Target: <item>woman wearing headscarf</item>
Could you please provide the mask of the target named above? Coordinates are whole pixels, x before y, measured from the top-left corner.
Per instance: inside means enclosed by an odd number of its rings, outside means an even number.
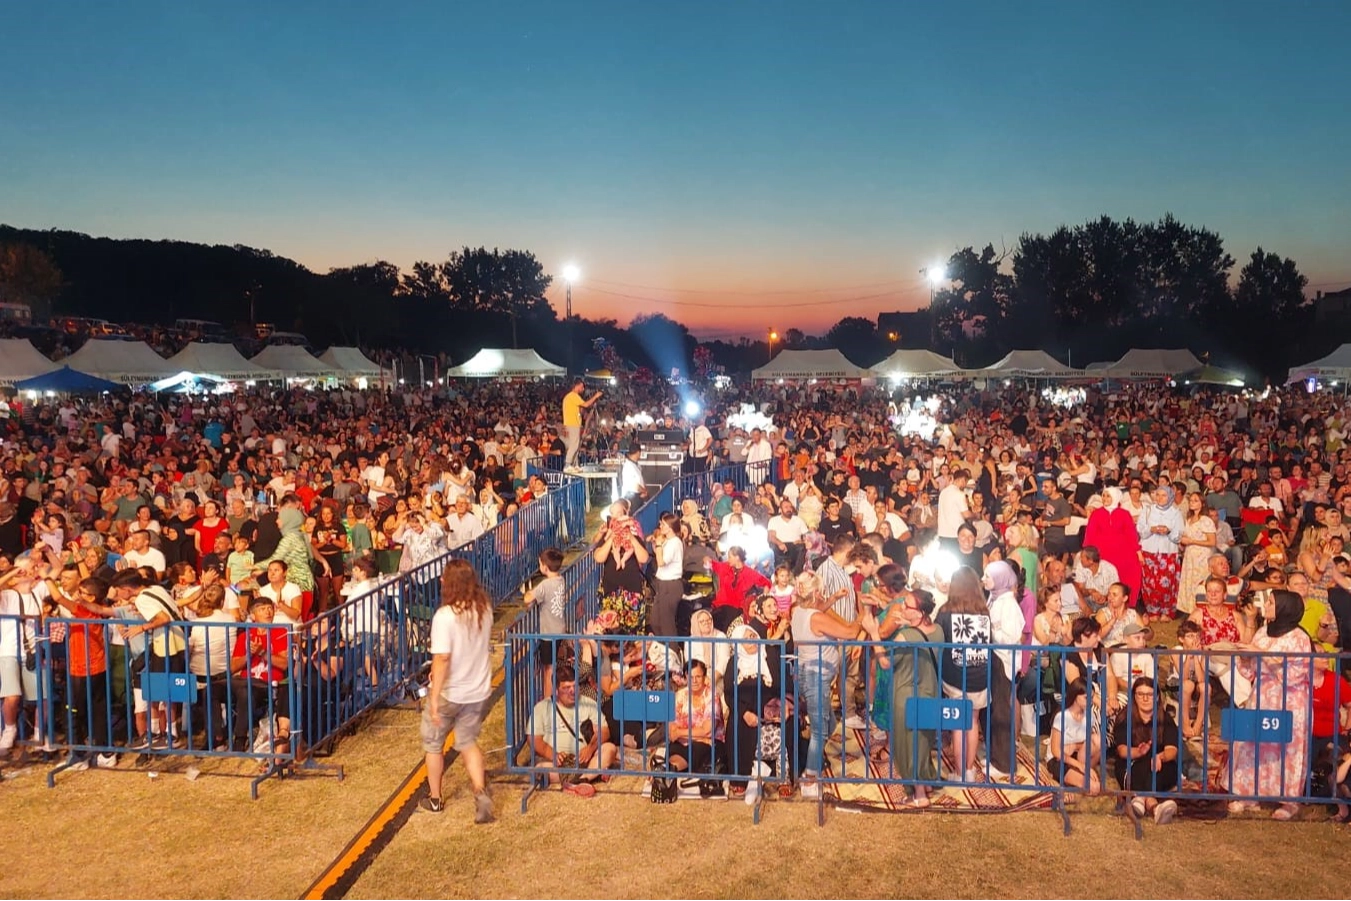
[[[784,748],[784,741],[801,740],[800,729],[794,716],[785,724],[784,710],[788,695],[781,686],[782,674],[771,663],[757,631],[751,625],[738,625],[731,630],[730,637],[735,640],[735,655],[723,679],[723,693],[732,712],[729,755],[736,775],[751,777],[746,786],[733,787],[733,795],[739,795],[744,790],[747,804],[754,804],[760,796],[760,779],[774,773],[786,780],[788,761],[800,759],[806,749]],[[776,731],[779,739],[772,739]]]
[[[1143,602],[1146,614],[1151,617],[1171,616],[1176,607],[1181,565],[1179,544],[1184,528],[1183,516],[1174,504],[1174,490],[1166,485],[1160,485],[1153,493],[1154,504],[1146,507],[1139,517],[1137,528],[1142,556],[1142,577],[1140,598]]]
[[[1021,666],[1020,654],[1011,648],[995,648],[990,660],[990,703],[987,722],[988,776],[993,780],[1007,780],[1016,770],[1016,745],[1015,724],[1017,720],[1013,681]],[[1017,645],[1021,643],[1026,624],[1019,599],[1021,588],[1018,578],[1007,562],[995,561],[986,566],[982,585],[988,591],[992,645]]]
[[[1310,709],[1312,641],[1299,625],[1305,608],[1302,598],[1295,592],[1279,589],[1269,592],[1264,605],[1265,625],[1257,630],[1249,647],[1259,655],[1241,657],[1238,669],[1257,686],[1259,710],[1289,710],[1294,723],[1291,742],[1234,743],[1230,769],[1230,793],[1241,796],[1298,796],[1306,793],[1305,783],[1309,772],[1308,738]],[[1297,804],[1280,803],[1272,815],[1275,820],[1290,820],[1297,811]],[[1236,813],[1256,807],[1256,801],[1237,800],[1229,804],[1230,811]]]
[[[705,608],[692,613],[690,628],[691,639],[686,656],[686,661],[701,660],[709,670],[709,679],[715,684],[719,683],[727,669],[731,656],[731,649],[723,632],[716,629],[711,612]],[[712,640],[697,641],[700,638]]]
[[[938,746],[936,731],[908,728],[904,709],[911,698],[936,698],[940,697],[938,667],[938,649],[932,646],[944,642],[944,630],[932,621],[935,606],[933,596],[922,588],[905,593],[905,573],[899,566],[889,565],[878,571],[879,581],[900,600],[899,611],[900,626],[891,638],[896,643],[875,651],[891,669],[891,745],[892,777],[904,780],[936,781],[939,775],[934,753]],[[910,796],[909,804],[922,809],[930,806],[928,785],[903,786]]]
[[[302,530],[306,516],[299,510],[288,506],[281,509],[276,516],[281,537],[273,554],[254,563],[255,574],[267,573],[268,564],[274,561],[281,561],[286,564],[285,581],[297,586],[302,591],[302,619],[308,621],[312,615],[315,583],[311,562],[311,547]],[[319,561],[326,575],[331,575],[327,564],[321,557]]]
[[[1140,598],[1141,580],[1140,542],[1135,521],[1131,514],[1122,504],[1124,494],[1120,488],[1111,486],[1104,489],[1101,495],[1102,505],[1090,513],[1085,527],[1083,546],[1097,547],[1101,559],[1110,563],[1116,568],[1119,580],[1127,585],[1133,598]]]

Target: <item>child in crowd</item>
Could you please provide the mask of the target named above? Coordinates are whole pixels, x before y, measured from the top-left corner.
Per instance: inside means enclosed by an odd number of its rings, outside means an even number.
[[[251,580],[255,562],[247,536],[241,534],[237,534],[232,538],[234,550],[229,554],[227,562],[227,580],[231,585],[238,586],[243,585]]]
[[[781,564],[775,570],[773,583],[770,587],[769,594],[775,602],[780,615],[786,615],[790,609],[796,589],[791,568],[785,564]]]

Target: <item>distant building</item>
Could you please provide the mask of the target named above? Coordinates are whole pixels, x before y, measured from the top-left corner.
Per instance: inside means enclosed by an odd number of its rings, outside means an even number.
[[[878,314],[877,325],[878,334],[893,342],[896,347],[907,349],[920,349],[930,347],[933,339],[932,330],[932,321],[929,313],[926,309],[915,311],[903,311],[883,312]]]
[[[1320,326],[1337,327],[1344,327],[1351,326],[1351,287],[1339,291],[1326,293],[1319,291],[1314,303],[1316,321]]]

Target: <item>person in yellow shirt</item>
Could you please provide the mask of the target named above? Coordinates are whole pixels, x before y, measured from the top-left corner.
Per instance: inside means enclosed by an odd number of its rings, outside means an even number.
[[[582,427],[582,410],[592,406],[601,397],[602,392],[598,391],[589,399],[583,399],[585,384],[579,377],[562,400],[562,433],[566,451],[565,468],[573,466],[580,446]]]

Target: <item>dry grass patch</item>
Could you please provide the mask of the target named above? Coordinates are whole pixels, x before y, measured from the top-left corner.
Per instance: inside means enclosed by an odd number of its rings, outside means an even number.
[[[353,888],[348,898],[410,897],[678,897],[701,898],[815,897],[1134,897],[1304,897],[1328,894],[1330,882],[1316,867],[1291,867],[1289,860],[1329,860],[1345,854],[1346,829],[1317,822],[1277,824],[1268,821],[1180,822],[1159,829],[1147,824],[1144,842],[1134,842],[1125,819],[1087,812],[1072,814],[1073,833],[1065,838],[1058,815],[1046,812],[999,815],[898,815],[828,812],[825,828],[816,827],[814,807],[799,802],[768,804],[760,827],[752,826],[749,808],[737,801],[685,801],[657,808],[642,798],[603,792],[590,802],[552,793],[535,796],[526,815],[517,814],[520,788],[497,788],[500,822],[486,827],[472,826],[467,792],[450,798],[445,815],[416,815]]]

